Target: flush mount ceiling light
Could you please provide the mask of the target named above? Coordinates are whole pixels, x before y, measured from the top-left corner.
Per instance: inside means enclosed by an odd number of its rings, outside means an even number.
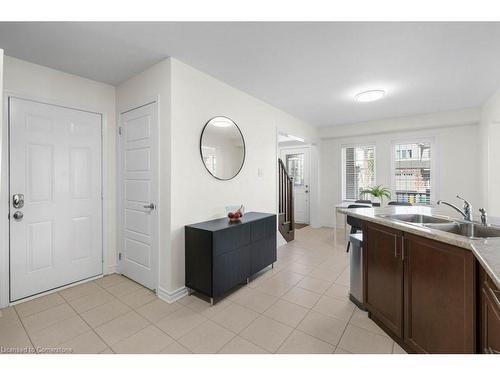
[[[362,92],[361,92],[355,95],[355,97],[356,101],[361,102],[370,102],[375,101],[381,99],[385,96],[385,91],[383,90],[370,90]]]
[[[211,120],[211,122],[214,126],[219,127],[230,127],[234,125],[234,123],[230,120],[222,117],[218,117],[218,118]]]

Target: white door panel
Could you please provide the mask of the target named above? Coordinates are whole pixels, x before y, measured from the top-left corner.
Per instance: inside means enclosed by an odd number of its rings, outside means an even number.
[[[120,268],[122,273],[132,279],[151,289],[157,289],[158,247],[158,215],[156,206],[158,202],[158,152],[157,141],[158,137],[157,108],[156,102],[121,114],[121,163],[122,167],[121,176],[122,199],[121,218],[122,228],[120,258]],[[154,208],[148,208],[149,204],[154,204]]]
[[[101,115],[17,98],[9,98],[10,151],[10,260],[11,302],[23,298],[97,275],[102,274],[101,143]],[[24,207],[16,209],[13,205],[12,194],[24,194]],[[22,212],[23,218],[17,221],[13,216],[15,212]]]
[[[286,148],[281,150],[281,157],[287,169],[287,172],[293,177],[294,185],[294,214],[295,222],[298,223],[309,224],[309,205],[310,186],[309,177],[310,169],[309,148]]]

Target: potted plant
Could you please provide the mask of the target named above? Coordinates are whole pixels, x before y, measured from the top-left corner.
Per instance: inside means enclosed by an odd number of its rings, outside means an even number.
[[[373,206],[380,206],[383,202],[384,198],[391,199],[391,194],[389,189],[380,185],[377,185],[361,191],[362,194],[369,194],[375,198],[378,198],[380,201],[380,203],[374,203]]]

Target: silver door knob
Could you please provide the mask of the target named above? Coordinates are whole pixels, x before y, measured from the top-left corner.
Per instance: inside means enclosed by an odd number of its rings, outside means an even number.
[[[155,205],[152,203],[148,204],[150,205],[145,205],[142,207],[147,208],[153,210],[155,209]]]
[[[22,208],[24,205],[24,195],[19,193],[13,195],[12,200],[13,207],[17,209]]]
[[[24,215],[23,214],[21,211],[16,211],[13,215],[14,219],[18,220],[22,220]]]

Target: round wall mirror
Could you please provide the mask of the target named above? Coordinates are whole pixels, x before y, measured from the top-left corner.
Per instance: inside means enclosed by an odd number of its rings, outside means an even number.
[[[200,151],[203,163],[208,171],[216,178],[222,180],[229,180],[235,177],[243,167],[245,156],[245,144],[243,136],[238,126],[231,119],[221,116],[213,118],[206,123],[203,129],[200,140]]]

